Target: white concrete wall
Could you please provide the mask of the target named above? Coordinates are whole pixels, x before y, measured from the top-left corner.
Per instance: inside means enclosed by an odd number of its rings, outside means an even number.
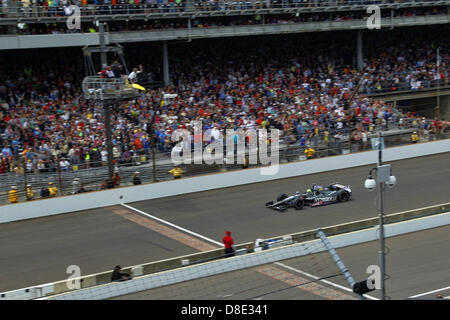
[[[0,50],[23,49],[48,48],[55,47],[71,47],[78,46],[80,47],[88,45],[99,45],[99,33],[74,33],[72,34],[59,34],[37,35],[20,35],[16,36],[10,35],[4,35],[0,36]],[[106,37],[109,38],[109,34],[107,33]]]
[[[373,164],[377,163],[378,151],[368,151],[359,153],[281,164],[277,175],[261,175],[261,168],[256,168],[212,174],[150,184],[108,190],[34,201],[0,206],[0,223],[34,218],[107,206],[189,193],[234,186],[267,181],[328,171]],[[385,149],[383,153],[383,161],[392,161],[446,152],[450,152],[450,140],[438,141]]]

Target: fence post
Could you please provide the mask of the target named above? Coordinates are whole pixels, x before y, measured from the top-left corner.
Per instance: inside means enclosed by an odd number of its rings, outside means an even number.
[[[156,139],[155,134],[153,128],[152,129],[152,134],[151,138],[152,144],[151,142],[152,156],[153,176],[153,182],[157,182],[156,173],[156,145],[155,147],[156,141],[155,141]]]
[[[59,157],[59,152],[56,157],[57,165],[58,178],[59,190],[59,194],[62,195],[62,184],[61,171]]]
[[[25,155],[23,155],[22,160],[23,160],[24,176],[24,187],[25,195],[25,199],[27,199],[27,173],[26,162]]]

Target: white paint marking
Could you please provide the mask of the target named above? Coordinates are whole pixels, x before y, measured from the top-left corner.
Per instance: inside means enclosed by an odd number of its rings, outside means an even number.
[[[222,247],[225,246],[221,243],[216,241],[196,233],[176,225],[164,220],[157,217],[151,215],[147,213],[123,203],[121,203],[121,205],[129,209],[139,213],[149,218],[153,219],[170,226],[189,234],[193,235],[200,238],[215,244]]]
[[[410,298],[415,298],[423,296],[434,293],[450,289],[450,286],[447,287],[435,290],[429,292],[423,293],[416,295],[408,297]]]
[[[121,205],[129,209],[139,213],[145,216],[163,223],[178,229],[182,231],[203,239],[218,245],[223,246],[223,244],[211,239],[181,227],[159,218],[123,203]],[[307,276],[312,278],[318,280],[319,278],[313,275],[297,269],[291,267],[279,262],[273,263],[281,266],[290,270]],[[320,280],[320,281],[327,284],[348,292],[354,292],[349,288],[345,287],[331,282],[324,279]],[[368,295],[362,295],[369,299],[376,300],[380,300],[376,298]]]
[[[290,270],[304,275],[314,279],[316,280],[321,279],[318,277],[298,269],[291,267],[280,262],[274,262],[274,264],[276,264],[280,266]],[[324,279],[320,280],[319,281],[335,287],[345,291],[352,292],[353,294],[353,291],[349,288],[343,286],[329,281]],[[372,300],[378,300],[380,299],[367,295],[362,295],[365,297]]]

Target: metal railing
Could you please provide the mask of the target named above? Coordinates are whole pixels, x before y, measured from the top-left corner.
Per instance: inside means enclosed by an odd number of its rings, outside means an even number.
[[[110,99],[131,99],[139,95],[139,90],[132,87],[131,83],[125,78],[103,78],[100,76],[88,76],[83,79],[82,84],[82,89],[87,99],[109,100]]]
[[[128,14],[178,13],[224,12],[253,10],[272,9],[320,8],[357,6],[398,4],[404,6],[421,6],[424,2],[432,4],[440,4],[444,5],[449,1],[439,1],[427,0],[423,1],[401,0],[277,0],[217,1],[200,0],[194,1],[180,1],[156,3],[156,1],[141,0],[131,4],[111,4],[111,1],[107,1],[103,4],[94,4],[88,3],[79,5],[81,16],[102,16]],[[61,3],[58,5],[54,4],[49,6],[29,5],[22,5],[18,3],[13,6],[0,8],[0,14],[3,18],[32,17],[44,17],[67,16],[71,15],[72,13],[68,6]]]
[[[387,80],[380,84],[365,85],[361,86],[359,92],[364,93],[368,95],[375,95],[381,93],[408,93],[413,94],[422,90],[431,89],[437,89],[439,84],[440,90],[446,90],[450,88],[449,83],[449,77],[444,79],[437,80],[433,79],[418,79],[414,81],[397,83],[393,80]]]
[[[75,178],[78,178],[85,192],[100,190],[105,188],[105,183],[108,178],[108,168],[105,162],[91,162],[87,163],[84,161],[62,169],[58,166],[53,166],[42,171],[34,170],[30,172],[8,173],[0,175],[0,204],[9,204],[8,193],[12,185],[17,186],[19,202],[27,201],[25,185],[29,184],[34,193],[34,199],[42,198],[40,193],[42,188],[51,182],[58,189],[57,196],[78,193],[79,187],[73,183]],[[174,166],[168,154],[158,154],[157,167],[153,168],[150,154],[142,154],[118,161],[114,171],[120,176],[120,181],[116,187],[129,186],[134,185],[134,177],[137,171],[141,183],[149,183],[173,179],[169,172]],[[381,125],[369,132],[367,141],[352,141],[352,150],[349,150],[348,136],[336,140],[331,134],[328,141],[321,135],[309,140],[309,144],[315,151],[313,158],[319,158],[349,153],[371,150],[370,137],[376,137],[375,129],[380,129]],[[411,132],[418,131],[421,142],[431,141],[450,138],[450,127],[441,132],[425,131],[420,129],[420,125],[413,125],[406,123],[400,126],[393,125],[384,133],[385,147],[392,147],[411,143]],[[182,177],[194,176],[201,174],[243,169],[243,164],[223,162],[225,164],[183,164],[179,166],[183,171]],[[280,139],[279,157],[280,163],[294,161],[307,160],[305,153],[306,146],[300,146],[299,141],[288,141],[285,137]],[[249,164],[248,167],[260,166],[257,164]],[[154,181],[154,170],[156,177],[157,181]]]

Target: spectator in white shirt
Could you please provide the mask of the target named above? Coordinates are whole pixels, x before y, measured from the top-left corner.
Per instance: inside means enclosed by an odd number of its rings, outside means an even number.
[[[132,82],[136,82],[138,74],[144,71],[143,70],[143,69],[142,65],[139,65],[139,71],[138,68],[133,68],[132,72],[128,75],[128,79]]]
[[[103,166],[106,166],[107,164],[107,155],[108,155],[107,151],[103,149],[101,152],[101,159]]]
[[[67,171],[69,169],[70,165],[70,164],[67,159],[61,159],[60,162],[60,166],[61,170],[63,170]]]

